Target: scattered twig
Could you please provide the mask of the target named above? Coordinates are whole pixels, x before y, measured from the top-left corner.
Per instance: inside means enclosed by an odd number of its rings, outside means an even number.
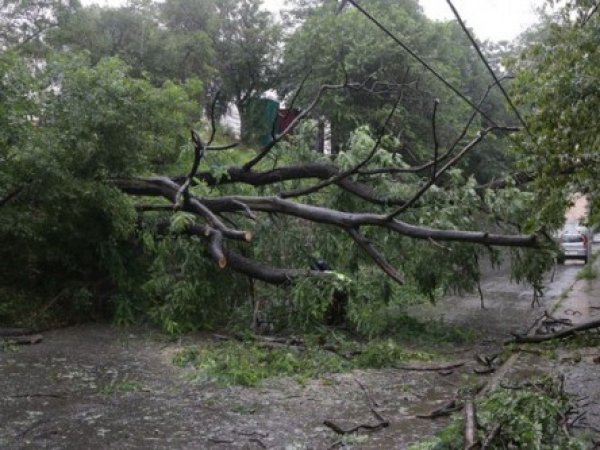
[[[0,337],[5,337],[20,336],[33,334],[34,332],[33,330],[26,328],[0,328]]]
[[[364,393],[368,403],[370,411],[378,421],[378,423],[374,425],[368,424],[361,424],[346,430],[330,420],[325,420],[323,424],[338,434],[343,435],[350,434],[358,431],[361,429],[368,431],[376,431],[385,428],[389,426],[389,421],[382,416],[375,408],[379,406],[373,399],[368,392],[365,386],[355,377],[355,381]]]
[[[28,427],[22,431],[18,433],[17,437],[22,438],[28,433],[37,427],[49,421],[48,419],[41,419],[33,423]]]
[[[326,420],[322,423],[336,433],[342,435],[351,434],[363,429],[366,431],[376,431],[385,428],[389,426],[389,421],[381,421],[375,425],[365,424],[361,424],[351,428],[347,429],[343,428],[331,421]]]
[[[31,393],[27,394],[23,394],[11,395],[7,397],[10,398],[47,398],[45,397],[54,398],[64,398],[65,396],[64,394],[40,393]]]
[[[463,403],[453,399],[442,406],[434,410],[427,414],[417,414],[416,417],[419,418],[433,419],[436,418],[450,415],[455,412],[461,410],[463,407]]]
[[[3,342],[14,345],[31,345],[36,344],[42,341],[43,339],[42,335],[38,334],[33,335],[23,336],[15,336],[4,339]]]
[[[243,436],[257,436],[263,438],[265,438],[269,436],[269,433],[263,433],[254,431],[250,432],[242,431],[238,431],[238,435],[239,434]]]
[[[476,361],[483,365],[487,367],[492,367],[493,364],[500,354],[499,353],[489,356],[478,354],[475,357]]]
[[[394,368],[399,370],[416,371],[443,371],[452,369],[457,368],[463,366],[466,362],[457,362],[446,365],[421,366],[394,366]]]
[[[250,437],[249,442],[253,442],[259,445],[261,448],[266,449],[267,447],[260,439],[256,438],[251,438]]]
[[[236,441],[229,439],[217,438],[213,438],[211,437],[207,439],[209,440],[209,441],[216,444],[232,444]]]
[[[491,445],[493,441],[499,434],[501,430],[503,424],[497,423],[491,430],[487,435],[483,441],[481,445],[481,450],[487,450]]]

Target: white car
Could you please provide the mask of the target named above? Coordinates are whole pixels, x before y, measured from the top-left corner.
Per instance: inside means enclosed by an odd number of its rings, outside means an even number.
[[[589,235],[583,227],[578,227],[580,230],[569,230],[562,233],[559,239],[561,252],[557,259],[559,264],[561,264],[568,259],[583,260],[584,264],[587,264],[591,250],[591,241]]]

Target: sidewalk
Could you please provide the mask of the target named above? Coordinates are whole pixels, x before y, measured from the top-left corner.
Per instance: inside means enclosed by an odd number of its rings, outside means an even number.
[[[585,415],[581,422],[581,431],[595,433],[596,441],[600,440],[600,349],[597,344],[599,339],[590,340],[590,344],[576,345],[570,338],[563,341],[552,341],[556,344],[553,357],[522,352],[518,354],[517,360],[506,371],[503,378],[503,382],[518,382],[538,375],[551,374],[555,376],[564,375],[565,391],[580,401],[580,413],[585,411]],[[551,313],[556,319],[570,319],[574,325],[600,319],[600,258],[596,258],[594,265],[595,278],[577,280],[566,296],[558,301]],[[587,333],[599,333],[598,329]]]

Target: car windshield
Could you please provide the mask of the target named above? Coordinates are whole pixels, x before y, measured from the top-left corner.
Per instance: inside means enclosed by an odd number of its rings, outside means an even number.
[[[584,240],[582,235],[563,235],[561,239],[563,243],[570,243],[581,242]]]

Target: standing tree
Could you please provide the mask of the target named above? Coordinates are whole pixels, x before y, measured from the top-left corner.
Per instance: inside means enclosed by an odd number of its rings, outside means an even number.
[[[250,99],[261,95],[274,86],[279,61],[281,30],[280,25],[275,22],[271,13],[261,9],[262,0],[219,0],[216,2],[218,30],[213,36],[213,45],[218,56],[216,63],[220,79],[217,83],[220,94],[225,101],[233,101],[238,109],[242,120],[242,130],[244,126],[243,120],[246,107]]]
[[[593,201],[592,212],[597,213],[594,221],[598,221],[600,185],[598,175],[600,171],[600,135],[597,124],[600,119],[600,93],[598,89],[598,79],[600,75],[600,21],[597,1],[567,1],[560,9],[546,17],[546,22],[539,32],[531,36],[533,40],[522,56],[513,63],[518,75],[515,98],[528,110],[527,120],[534,138],[523,137],[518,140],[521,159],[521,168],[533,179],[540,205],[532,219],[556,227],[562,223],[564,211],[572,193],[589,193]]]

